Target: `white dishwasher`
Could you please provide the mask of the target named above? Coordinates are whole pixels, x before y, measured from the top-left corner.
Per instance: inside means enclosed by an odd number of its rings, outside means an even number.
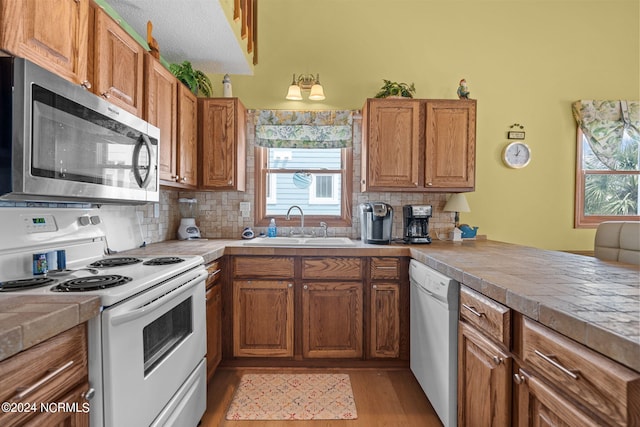
[[[436,412],[445,427],[455,427],[457,423],[457,337],[459,286],[458,282],[419,262],[411,259],[410,266],[410,367]]]

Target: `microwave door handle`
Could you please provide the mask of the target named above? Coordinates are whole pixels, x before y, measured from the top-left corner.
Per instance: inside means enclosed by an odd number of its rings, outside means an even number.
[[[146,188],[148,185],[151,178],[151,169],[152,165],[149,165],[149,169],[143,180],[143,178],[140,172],[139,160],[140,156],[140,152],[143,146],[147,149],[148,157],[151,161],[152,157],[151,152],[152,152],[151,145],[149,138],[145,134],[141,134],[141,136],[138,141],[134,149],[133,154],[133,171],[136,181],[140,188]]]

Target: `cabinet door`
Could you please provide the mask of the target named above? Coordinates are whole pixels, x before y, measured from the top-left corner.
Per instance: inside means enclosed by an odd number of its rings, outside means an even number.
[[[0,4],[0,49],[10,52],[17,56],[25,58],[71,81],[78,83],[86,83],[87,78],[88,32],[88,0],[3,0]]]
[[[197,97],[183,84],[178,84],[178,154],[179,158],[178,169],[178,177],[177,182],[185,186],[195,187],[197,184],[197,157],[198,153],[197,148]]]
[[[93,61],[93,92],[139,117],[143,116],[143,58],[145,51],[123,28],[106,14],[101,8],[94,6],[95,16],[94,20]]]
[[[274,356],[285,357],[293,357],[293,318],[294,314],[293,291],[293,283],[286,281],[252,280],[236,280],[233,284],[233,327],[234,357]]]
[[[458,425],[483,427],[492,426],[506,426],[510,424],[511,416],[511,380],[512,358],[474,328],[460,321],[458,357]]]
[[[363,291],[361,282],[307,282],[303,284],[302,305],[302,330],[303,358],[362,358],[363,336]]]
[[[363,119],[362,174],[362,191],[416,189],[419,185],[420,133],[420,102],[413,100],[382,99],[378,100],[370,99],[365,106],[365,113]]]
[[[237,99],[212,99],[200,99],[200,144],[201,148],[200,163],[201,161],[200,183],[202,187],[216,189],[232,189],[244,192],[246,186],[245,181],[245,109]]]
[[[370,299],[370,343],[369,356],[375,358],[395,358],[399,357],[400,342],[400,291],[398,283],[374,283],[371,290]]]
[[[207,379],[210,379],[213,375],[222,358],[222,338],[221,334],[222,318],[222,298],[220,285],[215,285],[206,291],[206,310],[207,332]]]
[[[543,381],[520,369],[519,373],[515,375],[517,396],[514,408],[517,413],[517,427],[571,427],[576,426],[593,427],[607,425],[594,419],[554,390]]]
[[[459,101],[436,100],[426,102],[426,128],[425,173],[424,180],[426,188],[441,188],[461,190],[473,190],[475,185],[475,150],[476,106],[475,101]]]
[[[159,128],[161,133],[159,175],[161,180],[175,183],[177,179],[178,152],[177,135],[177,107],[178,81],[171,72],[149,54],[145,54],[145,111],[144,118],[151,124]]]

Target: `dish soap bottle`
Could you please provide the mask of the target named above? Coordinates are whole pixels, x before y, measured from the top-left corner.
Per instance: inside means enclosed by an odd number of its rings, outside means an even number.
[[[275,218],[272,218],[268,227],[268,237],[276,237],[277,235],[277,229],[275,221]]]

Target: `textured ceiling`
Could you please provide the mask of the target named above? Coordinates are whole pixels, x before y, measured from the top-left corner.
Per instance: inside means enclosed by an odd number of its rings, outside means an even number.
[[[164,59],[171,63],[177,63],[188,59],[195,68],[207,73],[252,74],[251,68],[218,0],[105,0],[136,32],[146,40],[147,28],[147,20],[153,23],[153,36],[158,42],[160,53]]]

